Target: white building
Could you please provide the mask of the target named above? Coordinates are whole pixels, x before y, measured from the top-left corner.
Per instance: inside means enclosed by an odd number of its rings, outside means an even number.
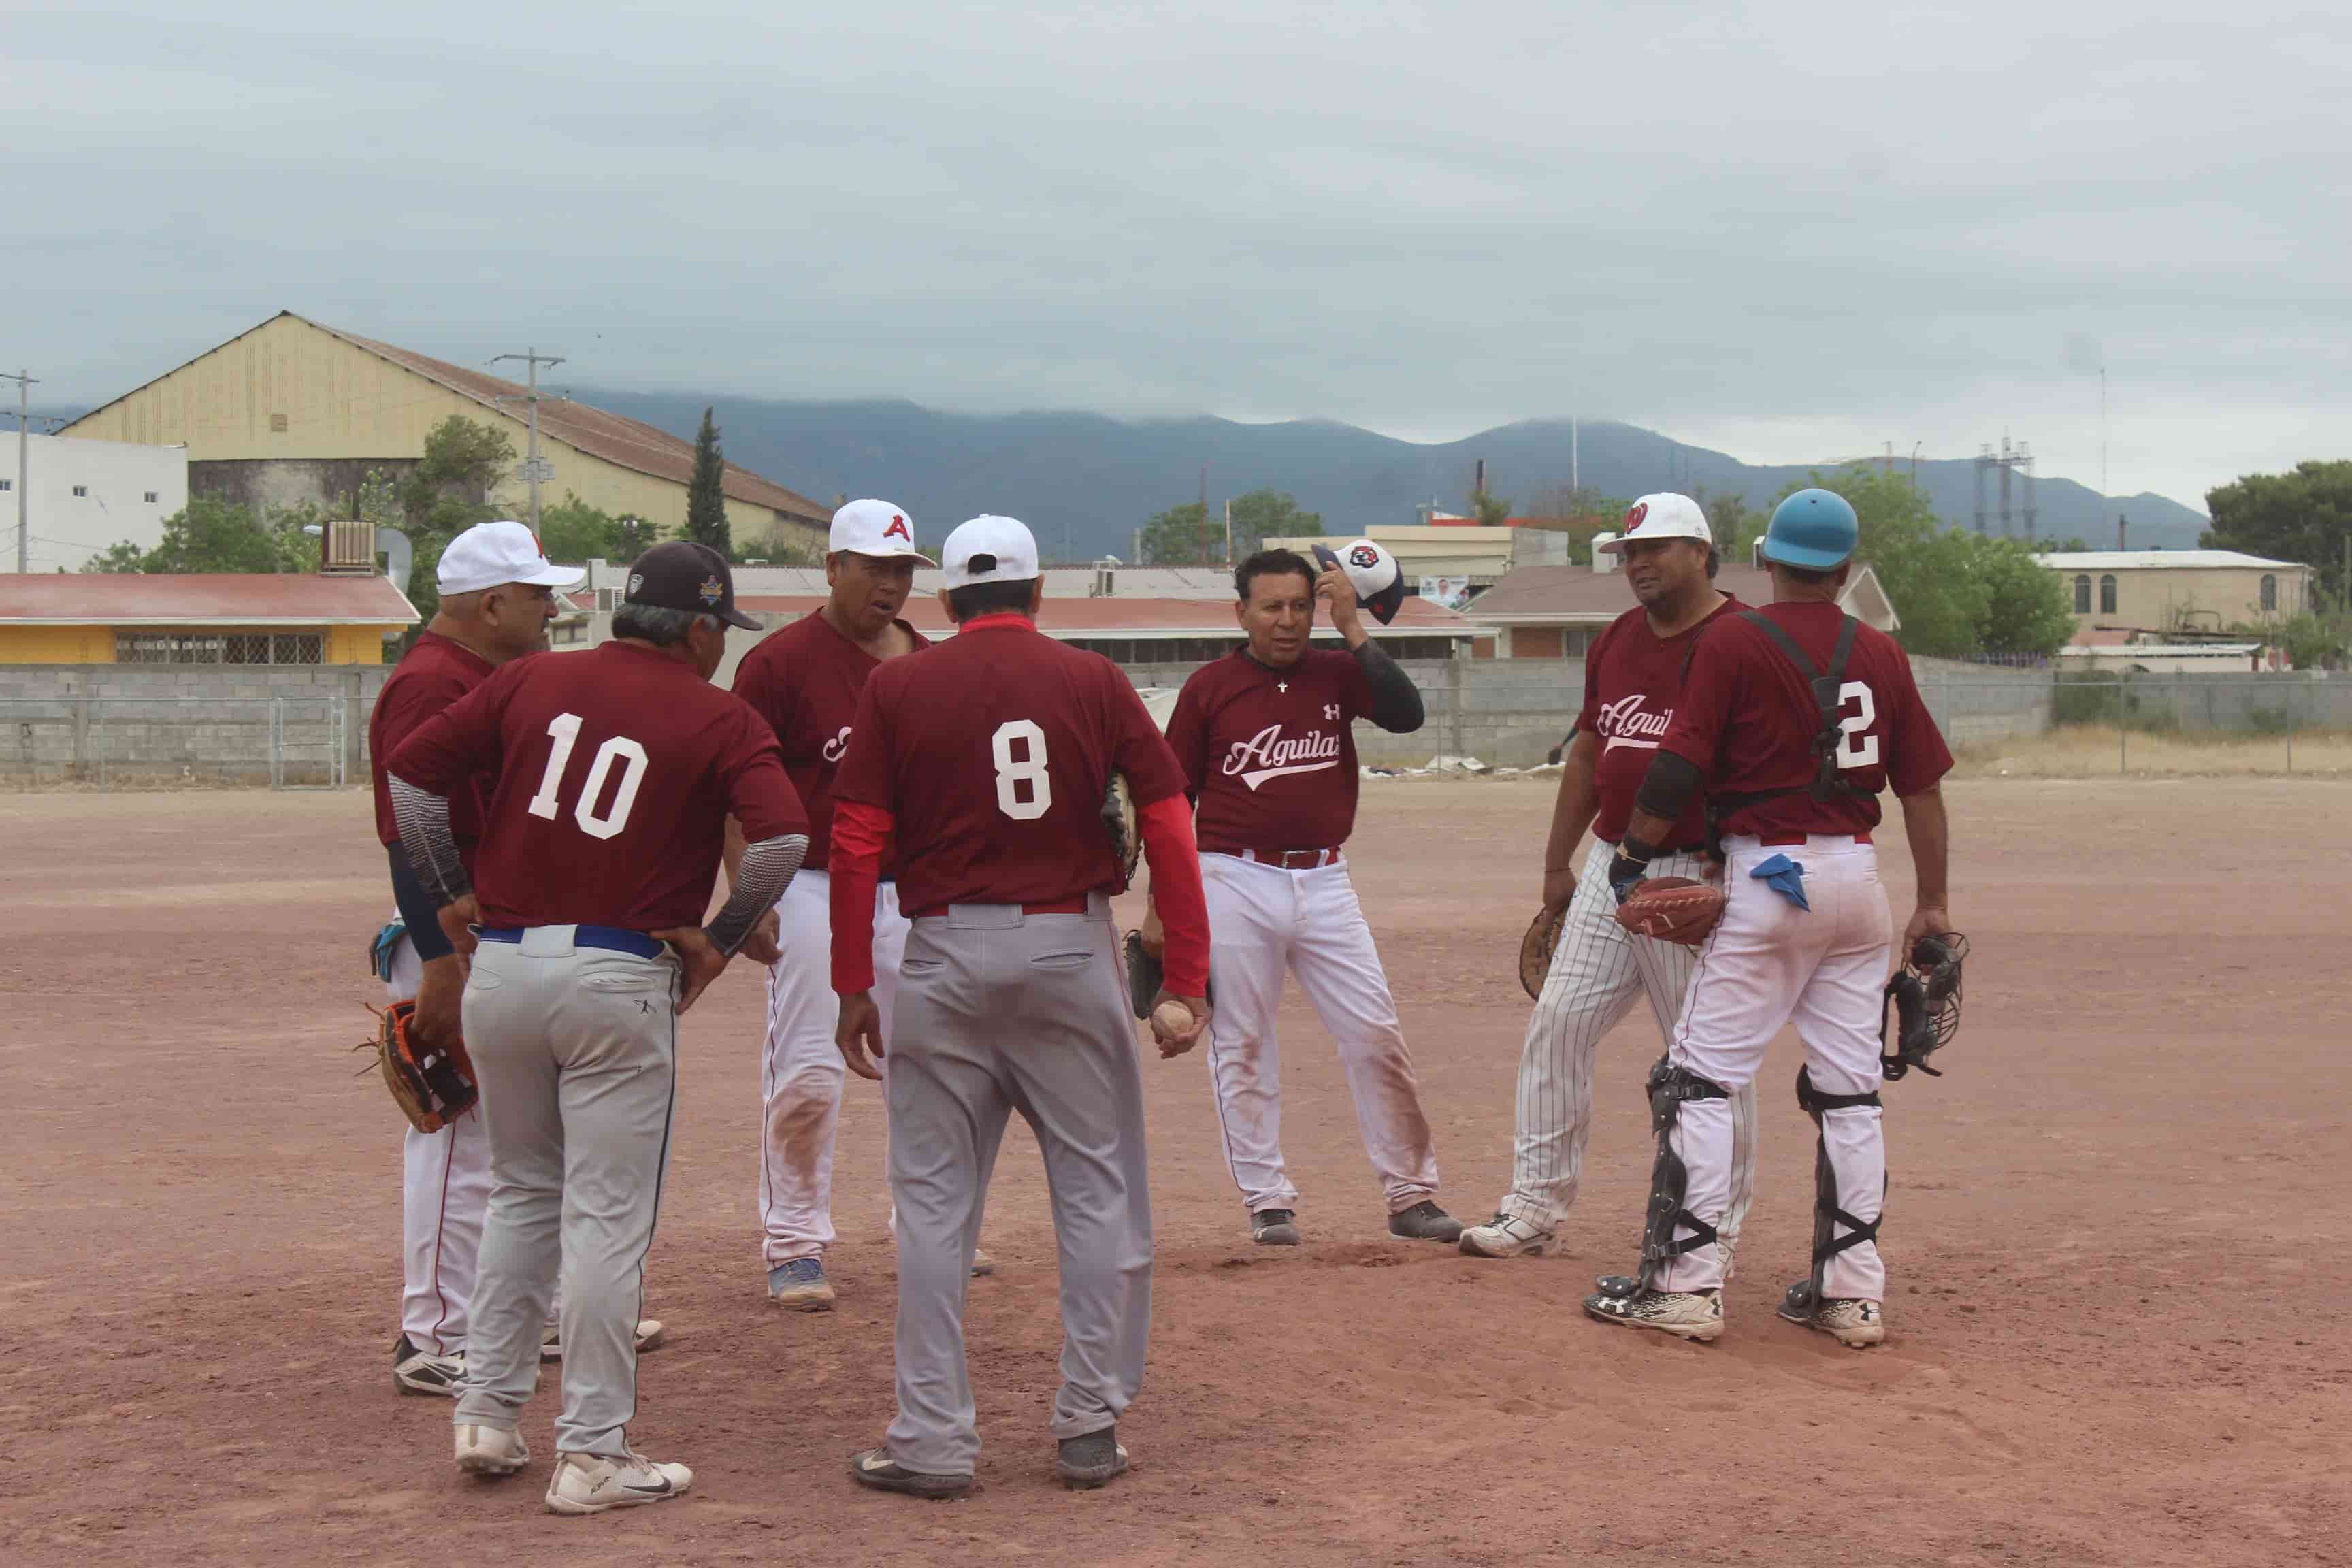
[[[32,434],[26,455],[26,568],[35,573],[72,572],[118,542],[130,541],[144,551],[160,543],[163,521],[184,508],[188,500],[187,449],[184,446],[153,446]],[[15,571],[16,558],[18,456],[15,433],[0,435],[0,571]]]

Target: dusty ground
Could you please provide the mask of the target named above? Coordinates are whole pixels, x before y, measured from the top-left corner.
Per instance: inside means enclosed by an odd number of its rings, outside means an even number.
[[[2352,1562],[2352,1377],[2347,1377],[2347,1026],[2352,1009],[2336,910],[2352,879],[2352,784],[2294,780],[2005,782],[1956,786],[1956,915],[1975,942],[1967,1022],[1945,1077],[1892,1088],[1891,1345],[1858,1354],[1777,1321],[1769,1308],[1806,1247],[1811,1134],[1788,1095],[1794,1042],[1775,1047],[1759,1196],[1721,1344],[1697,1348],[1585,1321],[1575,1305],[1593,1272],[1627,1262],[1649,1161],[1638,1080],[1656,1045],[1641,1015],[1603,1047],[1603,1109],[1567,1258],[1493,1263],[1389,1241],[1330,1050],[1294,1005],[1286,1122],[1312,1245],[1287,1256],[1252,1250],[1222,1167],[1200,1058],[1150,1063],[1160,1309],[1145,1396],[1123,1426],[1136,1468],[1107,1492],[1070,1495],[1053,1484],[1045,1421],[1056,1346],[1050,1235],[1032,1144],[1009,1139],[987,1235],[1003,1271],[972,1293],[985,1493],[946,1506],[859,1492],[843,1468],[887,1417],[890,1289],[876,1097],[853,1083],[840,1166],[839,1312],[788,1319],[764,1304],[753,1216],[756,976],[730,974],[687,1023],[681,1131],[652,1292],[675,1342],[646,1360],[640,1443],[697,1468],[694,1496],[632,1515],[565,1521],[541,1513],[551,1385],[526,1426],[539,1459],[510,1484],[468,1483],[448,1466],[446,1405],[394,1394],[386,1372],[397,1289],[398,1147],[390,1106],[342,1050],[366,1022],[361,948],[386,898],[362,795],[15,795],[0,806],[0,1065],[9,1369],[0,1397],[13,1479],[0,1492],[0,1554],[12,1563],[974,1561],[1313,1563],[1991,1563],[2204,1565]],[[1549,784],[1492,782],[1368,788],[1355,864],[1416,1048],[1454,1209],[1483,1217],[1507,1174],[1511,1079],[1526,1015],[1508,957],[1528,911]],[[1898,903],[1909,872],[1888,846]]]

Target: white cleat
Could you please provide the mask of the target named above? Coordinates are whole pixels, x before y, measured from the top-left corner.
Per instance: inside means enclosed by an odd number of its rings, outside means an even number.
[[[643,1319],[636,1323],[634,1334],[634,1347],[640,1353],[657,1348],[663,1342],[667,1327],[661,1320]],[[540,1356],[541,1362],[558,1362],[563,1357],[559,1324],[551,1323],[546,1327]]]
[[[459,1424],[455,1426],[454,1458],[458,1468],[467,1474],[489,1477],[509,1476],[524,1468],[530,1458],[527,1444],[517,1431],[474,1424]]]
[[[560,1451],[545,1498],[547,1510],[554,1513],[575,1516],[650,1504],[686,1494],[691,1489],[693,1475],[688,1466],[673,1463],[656,1463],[633,1453],[619,1457]]]
[[[1865,1348],[1884,1343],[1885,1337],[1885,1323],[1883,1305],[1878,1300],[1834,1298],[1823,1300],[1819,1310],[1809,1316],[1793,1316],[1784,1309],[1781,1315],[1808,1327],[1829,1334],[1851,1348]]]
[[[1601,1291],[1586,1298],[1583,1306],[1588,1314],[1601,1321],[1659,1331],[1694,1342],[1711,1342],[1720,1336],[1724,1326],[1724,1310],[1719,1290],[1684,1292],[1637,1290],[1628,1296]]]
[[[1516,1216],[1499,1214],[1487,1223],[1465,1228],[1458,1240],[1460,1251],[1468,1256],[1499,1258],[1525,1256],[1540,1257],[1550,1251],[1556,1244],[1555,1233]]]

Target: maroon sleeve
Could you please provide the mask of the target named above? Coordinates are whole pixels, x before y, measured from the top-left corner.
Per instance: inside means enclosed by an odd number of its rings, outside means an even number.
[[[517,658],[417,729],[391,752],[386,772],[416,788],[446,798],[457,794],[477,773],[496,773],[501,757],[500,725],[509,699],[531,661]]]
[[[747,844],[793,834],[806,835],[810,826],[804,809],[783,768],[777,739],[766,719],[740,702],[733,707],[739,731],[721,763],[730,813],[740,824]]]
[[[1907,657],[1899,646],[1888,639],[1885,657],[1891,672],[1887,681],[1893,711],[1886,717],[1892,753],[1885,763],[1889,784],[1898,799],[1919,794],[1935,785],[1954,763],[1948,749],[1918,692]]]
[[[779,682],[773,667],[778,661],[770,646],[774,633],[771,637],[755,646],[740,663],[732,685],[732,692],[774,727],[772,701]]]
[[[1713,766],[1738,694],[1740,648],[1749,640],[1732,634],[1735,628],[1717,626],[1696,643],[1666,735],[1660,741],[1660,749],[1685,759],[1705,774]]]
[[[1185,682],[1171,716],[1164,741],[1182,776],[1183,792],[1197,798],[1206,773],[1206,725],[1201,699],[1196,695],[1208,668]]]
[[[1131,684],[1114,666],[1106,666],[1102,675],[1108,689],[1109,711],[1113,728],[1113,766],[1126,777],[1138,808],[1189,792],[1190,779]]]
[[[1617,623],[1612,622],[1595,640],[1587,650],[1584,661],[1584,700],[1575,728],[1587,734],[1597,734],[1601,705],[1601,673],[1606,651],[1616,630]]]
[[[890,746],[889,725],[878,695],[886,684],[887,668],[867,680],[860,695],[849,744],[833,777],[832,795],[835,801],[852,800],[880,807],[896,815],[897,805],[889,769]]]

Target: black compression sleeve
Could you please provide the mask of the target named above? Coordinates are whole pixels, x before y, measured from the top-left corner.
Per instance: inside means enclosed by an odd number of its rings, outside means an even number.
[[[409,942],[422,963],[449,956],[455,952],[438,921],[436,905],[421,885],[402,845],[396,841],[386,847],[396,905],[405,924]]]
[[[1658,751],[1637,795],[1635,804],[1637,810],[1671,823],[1680,819],[1700,784],[1698,769],[1689,761],[1673,752]]]
[[[1367,717],[1386,731],[1402,734],[1416,732],[1425,721],[1425,707],[1421,694],[1410,678],[1390,656],[1369,638],[1352,650],[1365,674],[1371,699]]]

